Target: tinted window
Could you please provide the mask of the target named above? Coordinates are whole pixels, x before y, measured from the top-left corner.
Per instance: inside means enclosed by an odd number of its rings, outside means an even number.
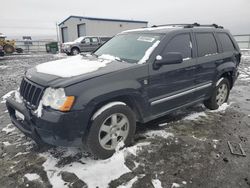
[[[191,58],[192,56],[192,47],[191,43],[190,36],[189,34],[181,34],[176,36],[168,43],[166,48],[164,49],[163,54],[166,54],[170,52],[180,52],[182,54],[183,58]]]
[[[217,44],[215,39],[212,33],[197,33],[196,36],[198,48],[198,56],[200,57],[213,54],[218,52]]]
[[[223,51],[231,51],[235,50],[234,46],[229,36],[227,35],[229,34],[223,33],[218,33],[218,36],[220,41],[222,45]]]

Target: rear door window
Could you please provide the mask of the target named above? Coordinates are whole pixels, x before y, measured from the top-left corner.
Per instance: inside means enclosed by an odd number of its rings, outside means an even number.
[[[235,49],[234,45],[233,45],[232,41],[228,35],[229,34],[223,33],[218,33],[218,36],[220,41],[222,45],[223,51],[225,52],[230,51],[234,51]]]
[[[217,53],[218,51],[218,49],[216,41],[214,36],[213,33],[196,33],[196,37],[198,50],[198,56],[200,57],[212,55]]]
[[[163,55],[165,55],[170,52],[178,52],[182,54],[183,59],[190,58],[192,57],[192,46],[191,41],[190,34],[186,33],[188,34],[180,34],[171,39],[169,43],[167,45],[163,52]]]
[[[92,36],[91,41],[93,44],[97,44],[99,42],[97,37],[93,37]]]

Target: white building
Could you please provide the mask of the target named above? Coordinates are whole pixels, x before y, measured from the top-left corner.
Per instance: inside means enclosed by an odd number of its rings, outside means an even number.
[[[115,19],[95,18],[91,17],[71,16],[69,16],[69,17],[59,24],[61,41],[64,42],[72,41],[82,36],[104,36],[111,37],[122,31],[132,29],[147,27],[148,22],[146,21],[127,20]]]

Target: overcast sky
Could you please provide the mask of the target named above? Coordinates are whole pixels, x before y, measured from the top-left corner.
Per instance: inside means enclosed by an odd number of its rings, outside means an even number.
[[[103,1],[91,0],[87,1],[79,0],[10,0],[6,1],[2,0],[1,4],[0,19],[0,33],[3,33],[8,36],[38,35],[49,36],[56,36],[56,22],[61,22],[70,15],[109,18],[142,20],[149,21],[149,25],[169,23],[191,23],[196,22],[204,24],[212,23],[216,23],[230,29],[233,34],[250,34],[250,0],[149,0],[151,1],[145,0],[107,0]]]

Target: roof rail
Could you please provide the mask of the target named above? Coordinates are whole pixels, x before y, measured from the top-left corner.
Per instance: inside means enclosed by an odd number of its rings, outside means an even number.
[[[202,25],[198,23],[195,23],[191,24],[170,24],[158,25],[154,25],[151,27],[156,27],[171,26],[176,26],[176,27],[180,26],[186,28],[201,27],[211,27],[223,29],[223,26],[220,26],[216,24],[206,25]]]

